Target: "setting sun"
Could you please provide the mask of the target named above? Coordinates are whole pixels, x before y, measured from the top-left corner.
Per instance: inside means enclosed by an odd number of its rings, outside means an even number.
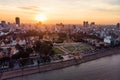
[[[46,16],[44,14],[40,14],[38,15],[34,18],[38,21],[44,22],[46,20]]]

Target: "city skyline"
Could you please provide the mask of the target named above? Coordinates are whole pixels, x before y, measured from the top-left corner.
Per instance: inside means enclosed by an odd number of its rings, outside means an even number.
[[[87,21],[92,22],[96,22],[98,24],[115,24],[120,21],[120,1],[118,0],[105,0],[107,1],[101,0],[89,0],[91,1],[85,0],[50,0],[52,1],[48,0],[24,0],[26,1],[21,0],[17,1],[13,0],[0,0],[0,20],[4,20],[10,22],[14,22],[14,18],[18,16],[19,17],[20,17],[22,23],[35,23],[38,21],[34,19],[37,15],[44,14],[46,18],[47,19],[43,22],[46,23],[51,24],[55,23],[59,23],[61,22],[67,24],[71,23],[72,24],[79,24],[83,22],[84,20]]]

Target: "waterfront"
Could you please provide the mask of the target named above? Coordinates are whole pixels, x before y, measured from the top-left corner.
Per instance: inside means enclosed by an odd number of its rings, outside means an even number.
[[[58,70],[51,71],[47,72],[39,73],[34,74],[21,77],[20,77],[9,79],[7,80],[120,80],[120,75],[119,77],[120,71],[119,69],[120,65],[120,55],[114,55],[112,56],[104,57],[96,60],[80,64],[81,65],[75,66],[74,66]]]

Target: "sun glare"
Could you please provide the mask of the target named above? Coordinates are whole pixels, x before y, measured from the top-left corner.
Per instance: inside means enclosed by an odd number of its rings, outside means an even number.
[[[44,22],[46,20],[46,16],[44,14],[40,14],[38,15],[34,18],[38,21]]]

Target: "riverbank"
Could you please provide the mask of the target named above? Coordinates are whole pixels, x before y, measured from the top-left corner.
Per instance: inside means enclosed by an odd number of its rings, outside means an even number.
[[[28,68],[17,70],[6,72],[2,73],[1,79],[4,80],[10,78],[21,76],[23,76],[39,72],[43,72],[53,70],[59,69],[75,65],[79,64],[93,60],[103,57],[112,55],[117,54],[119,54],[120,52],[119,48],[112,48],[114,49],[100,50],[96,53],[96,54],[84,57],[82,58],[84,59],[78,59],[80,60],[73,59],[65,61],[57,62],[49,64],[47,64],[39,66]]]

